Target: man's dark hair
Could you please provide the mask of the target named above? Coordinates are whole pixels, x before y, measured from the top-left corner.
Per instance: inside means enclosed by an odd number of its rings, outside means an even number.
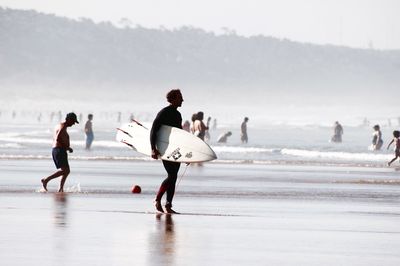
[[[181,93],[180,89],[174,89],[170,91],[169,91],[166,96],[168,102],[170,102],[178,97],[178,95],[181,95]]]

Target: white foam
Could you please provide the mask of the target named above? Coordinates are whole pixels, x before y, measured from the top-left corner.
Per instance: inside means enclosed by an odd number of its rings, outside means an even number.
[[[393,155],[387,154],[361,153],[340,152],[332,151],[326,152],[328,151],[315,151],[311,150],[291,149],[287,149],[285,148],[281,150],[281,154],[288,155],[297,156],[305,158],[326,159],[338,159],[352,161],[356,160],[359,161],[388,161]]]
[[[279,149],[260,148],[256,147],[252,147],[234,146],[212,146],[212,147],[215,152],[222,153],[224,152],[229,153],[272,153],[279,152]]]
[[[23,148],[23,146],[17,143],[7,143],[3,144],[0,144],[0,148],[9,149],[19,149]]]
[[[81,188],[80,183],[77,183],[64,189],[65,192],[67,192],[80,193],[81,192]]]

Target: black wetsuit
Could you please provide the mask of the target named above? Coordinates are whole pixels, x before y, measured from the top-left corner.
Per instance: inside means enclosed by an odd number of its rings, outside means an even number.
[[[157,115],[153,123],[152,128],[150,134],[150,140],[152,149],[156,148],[156,144],[157,134],[159,130],[162,125],[166,125],[182,129],[182,118],[180,113],[175,107],[171,106],[167,106],[160,111]],[[162,183],[159,191],[156,198],[157,201],[160,201],[164,193],[167,192],[167,203],[171,204],[174,195],[176,182],[178,173],[180,167],[180,163],[176,162],[167,161],[163,160],[163,164],[168,174],[168,176]]]

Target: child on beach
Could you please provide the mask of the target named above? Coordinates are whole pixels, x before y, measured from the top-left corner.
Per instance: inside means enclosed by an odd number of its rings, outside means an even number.
[[[390,146],[394,141],[395,149],[395,156],[389,163],[388,161],[388,166],[390,166],[396,159],[400,157],[400,141],[399,136],[400,138],[400,132],[396,130],[392,132],[394,137],[390,143],[388,144],[387,148],[388,150]]]

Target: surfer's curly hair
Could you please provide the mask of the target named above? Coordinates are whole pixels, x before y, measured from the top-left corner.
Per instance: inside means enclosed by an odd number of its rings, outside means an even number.
[[[170,102],[178,97],[178,95],[182,95],[180,89],[172,89],[174,90],[170,90],[167,94],[166,97],[168,102]]]

